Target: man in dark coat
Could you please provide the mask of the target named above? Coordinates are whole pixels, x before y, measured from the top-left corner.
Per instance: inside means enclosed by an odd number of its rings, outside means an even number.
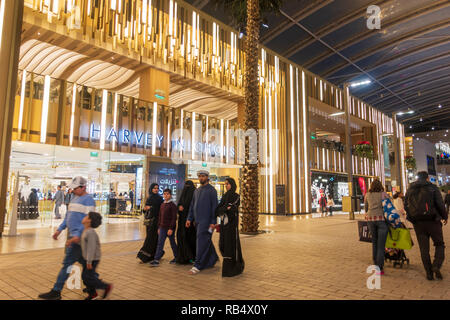
[[[424,171],[418,173],[418,180],[411,184],[405,196],[405,209],[407,213],[407,219],[413,223],[421,254],[422,261],[425,268],[428,280],[434,280],[433,272],[440,281],[442,276],[440,270],[445,258],[445,247],[443,235],[442,224],[446,225],[448,220],[448,214],[445,208],[441,194],[437,186],[429,182],[428,173]],[[434,262],[431,264],[430,252],[430,247],[429,242],[431,236],[435,247],[435,253]]]
[[[186,224],[186,228],[190,228],[192,221],[196,220],[197,236],[196,259],[193,267],[188,273],[192,275],[196,274],[204,269],[213,267],[218,260],[218,256],[212,242],[212,235],[215,229],[216,219],[215,211],[218,205],[218,201],[217,192],[215,188],[209,184],[209,172],[205,170],[199,170],[197,173],[201,186],[195,190],[192,202]]]

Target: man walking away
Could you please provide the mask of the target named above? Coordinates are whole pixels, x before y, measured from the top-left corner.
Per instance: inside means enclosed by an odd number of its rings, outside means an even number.
[[[84,228],[82,221],[87,214],[92,211],[95,211],[95,202],[91,196],[86,191],[87,180],[80,176],[74,178],[69,186],[73,191],[74,196],[69,205],[69,209],[63,221],[53,236],[56,241],[60,234],[64,229],[68,228],[69,236],[66,246],[65,257],[63,261],[63,267],[59,273],[55,284],[52,290],[47,293],[40,294],[39,298],[47,300],[61,300],[61,292],[68,277],[69,277],[68,268],[76,262],[82,263],[82,250],[80,244],[81,238]]]
[[[197,230],[197,242],[196,257],[194,265],[188,274],[194,275],[204,269],[213,267],[218,260],[218,256],[212,242],[212,235],[215,228],[216,220],[215,211],[218,205],[218,201],[217,192],[215,188],[209,184],[209,172],[205,170],[199,170],[197,173],[201,186],[195,190],[192,202],[186,223],[186,229],[191,226],[192,221],[195,221]]]
[[[57,190],[57,191],[54,198],[55,206],[54,213],[55,211],[55,218],[57,219],[61,219],[61,216],[59,212],[60,207],[64,202],[64,192],[61,188],[61,185],[58,185]]]
[[[413,223],[421,254],[422,261],[427,275],[427,280],[434,280],[434,273],[437,279],[442,280],[442,275],[440,270],[445,258],[445,247],[443,237],[442,223],[446,226],[448,219],[448,213],[445,209],[443,200],[439,190],[435,185],[429,182],[428,173],[424,171],[418,173],[418,180],[410,185],[405,197],[405,208],[407,215],[407,219]],[[429,240],[431,236],[435,247],[435,254],[434,261],[432,264],[429,252],[430,250]]]

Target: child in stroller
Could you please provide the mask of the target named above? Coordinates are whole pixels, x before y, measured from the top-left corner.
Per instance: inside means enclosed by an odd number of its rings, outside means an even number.
[[[409,259],[407,258],[403,249],[385,248],[385,260],[393,261],[394,269],[398,265],[402,268],[405,261],[409,266]],[[386,218],[387,222],[389,223],[391,227],[396,228],[407,228],[401,221],[400,216],[395,209],[390,211]]]

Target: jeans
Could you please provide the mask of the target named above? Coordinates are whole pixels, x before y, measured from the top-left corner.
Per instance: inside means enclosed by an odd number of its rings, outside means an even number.
[[[163,252],[165,242],[167,237],[169,238],[170,243],[173,253],[175,259],[176,259],[177,253],[177,245],[175,241],[175,232],[173,232],[171,236],[168,236],[167,231],[168,233],[168,229],[162,228],[161,227],[157,230],[159,230],[158,241],[157,249],[155,255],[155,260],[159,261],[163,255],[164,250]]]
[[[419,245],[422,261],[426,271],[430,273],[433,269],[438,270],[440,269],[445,259],[445,246],[443,238],[442,223],[439,221],[422,221],[414,224],[414,228]],[[435,248],[435,254],[433,263],[431,262],[430,253],[430,236],[433,241]]]
[[[59,212],[60,206],[63,204],[59,203],[55,203],[55,207],[54,212],[55,214],[55,218],[59,219],[61,218],[61,214]]]
[[[329,209],[329,215],[332,216],[333,214],[332,215],[333,209],[332,205],[331,207],[330,205],[328,209]]]
[[[372,235],[372,248],[373,260],[374,264],[378,266],[382,270],[384,266],[385,254],[385,245],[388,232],[388,227],[385,221],[369,221],[368,224],[369,229]]]
[[[69,276],[68,269],[71,266],[76,262],[82,263],[82,253],[81,246],[77,244],[72,244],[70,247],[66,248],[65,255],[63,262],[63,266],[59,273],[55,284],[52,290],[56,291],[61,292],[63,288],[65,283]]]
[[[108,286],[108,284],[104,282],[99,279],[99,274],[95,272],[99,262],[98,260],[92,262],[92,268],[91,270],[87,269],[87,261],[83,259],[82,266],[83,264],[82,278],[83,282],[85,285],[89,294],[92,295],[96,293],[96,289],[106,289]]]

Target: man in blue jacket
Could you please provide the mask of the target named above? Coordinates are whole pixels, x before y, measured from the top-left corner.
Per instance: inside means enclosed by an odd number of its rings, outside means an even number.
[[[195,190],[186,223],[186,228],[189,228],[192,222],[195,221],[197,232],[197,247],[195,263],[189,274],[194,275],[204,269],[213,267],[218,260],[218,256],[212,242],[212,234],[214,230],[216,222],[216,217],[215,212],[218,205],[217,190],[209,184],[209,172],[205,170],[199,170],[197,173],[201,186]]]
[[[74,196],[69,203],[69,207],[64,220],[52,237],[56,240],[60,234],[64,229],[68,228],[69,236],[66,245],[65,257],[63,261],[63,266],[58,276],[55,284],[52,290],[47,293],[40,294],[39,298],[47,300],[61,300],[61,292],[70,273],[69,269],[76,261],[81,262],[82,254],[80,243],[81,235],[84,229],[82,222],[83,218],[90,212],[95,210],[95,202],[91,196],[86,191],[87,180],[80,176],[74,178],[69,186],[73,191]]]

